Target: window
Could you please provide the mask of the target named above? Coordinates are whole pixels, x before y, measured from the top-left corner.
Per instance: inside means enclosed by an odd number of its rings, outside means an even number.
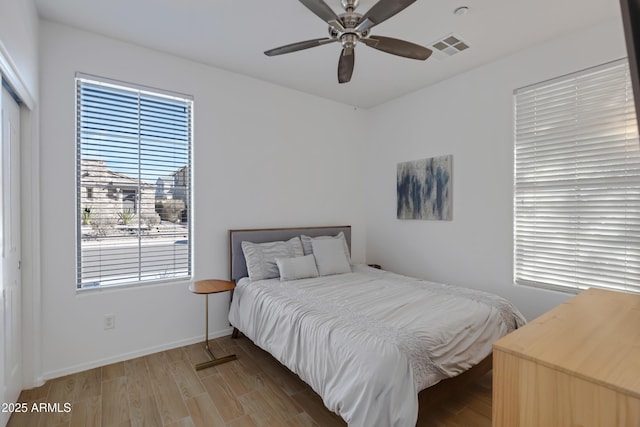
[[[76,78],[77,150],[77,203],[78,209],[77,288],[82,289],[117,285],[136,284],[164,280],[186,279],[191,277],[191,196],[192,98],[79,74]]]
[[[640,153],[632,90],[627,61],[621,60],[515,91],[514,281],[519,284],[575,290],[593,287],[640,292]]]

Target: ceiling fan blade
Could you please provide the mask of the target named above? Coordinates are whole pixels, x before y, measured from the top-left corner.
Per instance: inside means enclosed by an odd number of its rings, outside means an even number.
[[[315,14],[326,22],[335,21],[339,21],[339,18],[335,12],[322,0],[298,0],[303,4],[310,10]]]
[[[360,39],[360,41],[368,46],[381,51],[392,54],[408,58],[420,60],[425,60],[432,54],[431,50],[423,46],[406,41],[388,37],[378,36],[372,36],[372,37]]]
[[[337,41],[337,39],[327,38],[319,38],[290,44],[279,47],[265,51],[264,54],[268,56],[272,56],[294,52],[318,46],[326,44]]]
[[[417,0],[379,0],[376,4],[369,9],[362,17],[358,26],[356,26],[355,30],[361,32],[365,31],[370,28],[381,23],[403,10]]]
[[[355,56],[355,51],[352,49],[343,49],[339,59],[338,70],[338,79],[339,83],[346,83],[350,81],[353,73],[354,68]]]

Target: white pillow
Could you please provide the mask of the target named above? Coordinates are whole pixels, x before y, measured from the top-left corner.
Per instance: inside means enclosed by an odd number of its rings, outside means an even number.
[[[313,239],[312,244],[313,254],[316,260],[316,264],[320,275],[322,276],[345,273],[351,273],[351,268],[344,251],[343,242],[339,239],[331,239]]]
[[[341,240],[343,245],[346,258],[349,263],[351,262],[349,248],[344,234],[341,230],[337,235],[333,236],[324,236],[312,237],[304,235],[300,236],[303,248],[304,255],[313,254],[312,243],[315,240],[334,239]]]
[[[303,257],[303,253],[301,241],[297,236],[285,242],[281,241],[260,243],[255,243],[244,241],[241,244],[245,259],[250,280],[260,280],[270,278],[275,278],[279,276],[279,271],[275,261],[278,258],[284,258]]]
[[[318,277],[319,275],[314,255],[306,255],[306,256],[291,258],[276,258],[276,262],[280,275],[280,280],[283,281]]]

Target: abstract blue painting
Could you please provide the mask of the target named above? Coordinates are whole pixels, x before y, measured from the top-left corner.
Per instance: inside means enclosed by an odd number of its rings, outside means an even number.
[[[397,164],[397,219],[436,220],[452,220],[452,155],[405,162]]]

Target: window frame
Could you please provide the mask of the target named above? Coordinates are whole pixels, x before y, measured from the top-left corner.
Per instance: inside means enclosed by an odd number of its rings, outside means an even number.
[[[194,100],[192,96],[170,91],[77,72],[74,79],[75,85],[75,172],[76,176],[75,183],[76,253],[76,292],[80,293],[89,291],[124,288],[167,283],[178,283],[191,281],[194,276],[193,270],[194,260],[194,199],[193,195],[194,157]],[[187,257],[185,273],[170,277],[149,279],[145,278],[140,279],[142,272],[143,259],[140,251],[144,241],[139,220],[137,229],[138,259],[138,279],[127,280],[120,283],[108,283],[109,280],[116,281],[112,277],[106,279],[107,283],[83,286],[82,262],[83,258],[82,249],[83,234],[82,191],[82,139],[80,103],[80,89],[83,82],[100,87],[102,86],[138,95],[138,99],[145,97],[168,100],[185,104],[188,108],[186,115],[187,120],[188,138],[186,145],[186,165],[176,170],[187,169],[187,173],[182,172],[182,177],[187,178],[188,184],[183,196],[187,206],[185,210],[188,220],[186,225],[187,235],[186,249]],[[136,195],[134,202],[135,214],[139,216],[141,208],[140,196]],[[137,157],[139,177],[142,172],[139,153]],[[91,200],[96,198],[95,189],[91,188]],[[140,128],[138,128],[138,148],[141,144]],[[141,105],[138,101],[138,115],[141,110]],[[139,178],[138,189],[143,181]],[[153,194],[155,206],[155,187]],[[159,271],[154,274],[162,275]]]

